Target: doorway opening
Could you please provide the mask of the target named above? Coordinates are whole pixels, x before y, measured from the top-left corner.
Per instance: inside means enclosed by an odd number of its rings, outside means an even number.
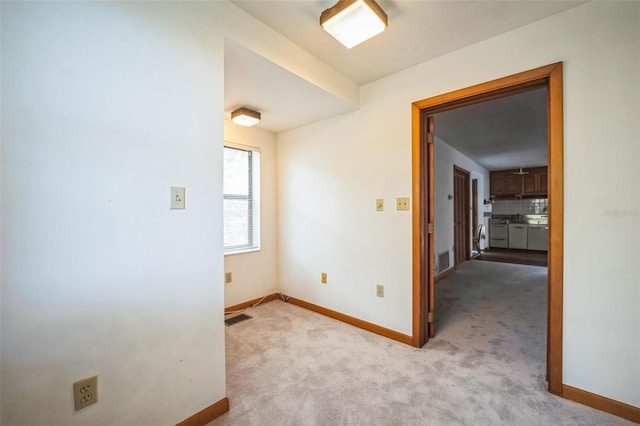
[[[412,168],[414,205],[412,218],[413,232],[413,345],[420,348],[435,334],[434,311],[434,172],[434,125],[433,114],[460,107],[542,88],[547,88],[547,123],[548,193],[549,207],[548,212],[549,234],[547,287],[548,302],[547,321],[547,371],[548,391],[562,396],[562,351],[563,225],[563,188],[562,63],[557,63],[420,101],[413,103],[412,120]]]

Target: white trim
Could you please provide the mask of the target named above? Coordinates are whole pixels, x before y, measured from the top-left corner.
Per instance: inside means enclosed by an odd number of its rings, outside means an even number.
[[[244,249],[235,251],[225,252],[224,255],[225,257],[228,256],[246,254],[251,253],[258,252],[262,251],[260,247],[255,247],[257,248]]]
[[[237,143],[232,141],[224,140],[224,146],[226,147],[235,148],[243,150],[248,150],[260,152],[262,150],[258,147],[252,146],[244,144]]]

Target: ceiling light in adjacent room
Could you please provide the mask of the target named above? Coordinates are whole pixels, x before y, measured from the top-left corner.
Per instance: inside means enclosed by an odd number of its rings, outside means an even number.
[[[247,108],[239,108],[231,113],[231,118],[234,123],[244,126],[249,127],[259,123],[261,118],[260,112],[253,111]]]
[[[387,16],[383,9],[373,0],[339,0],[337,4],[323,12],[320,17],[320,25],[330,34],[348,48],[351,48],[376,35],[384,31],[387,26]]]

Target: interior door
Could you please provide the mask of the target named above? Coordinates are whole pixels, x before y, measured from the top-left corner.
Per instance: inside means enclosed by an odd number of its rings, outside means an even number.
[[[472,179],[472,196],[471,209],[472,225],[471,229],[473,241],[475,241],[476,237],[478,238],[476,245],[475,250],[480,251],[480,245],[479,236],[476,235],[478,227],[478,179]]]
[[[470,193],[469,188],[470,173],[454,165],[454,261],[454,265],[457,266],[461,263],[470,258],[469,248],[470,250],[469,238],[470,234],[469,213],[469,197]]]
[[[422,269],[427,273],[423,279],[427,287],[427,295],[423,309],[427,314],[427,318],[428,327],[425,342],[430,338],[435,337],[435,320],[434,316],[435,306],[435,275],[434,264],[435,260],[434,245],[434,230],[433,226],[434,222],[434,144],[435,138],[434,134],[435,128],[434,117],[426,115],[426,144],[423,155],[421,160],[423,164],[423,187],[426,192],[422,198],[427,203],[423,207],[423,211],[426,216],[421,221],[425,224],[421,231],[427,246],[423,249],[426,259],[426,264]]]

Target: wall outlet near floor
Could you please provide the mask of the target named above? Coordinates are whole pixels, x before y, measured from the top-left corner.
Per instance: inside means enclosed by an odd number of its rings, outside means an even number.
[[[323,272],[321,274],[321,283],[323,284],[327,284],[327,273]]]
[[[408,197],[398,197],[397,200],[397,210],[409,210],[410,198]]]
[[[97,376],[93,376],[76,382],[73,385],[74,402],[75,412],[90,405],[97,403],[98,397]]]
[[[232,273],[230,272],[226,272],[225,275],[225,284],[228,284],[232,282]]]
[[[376,287],[376,296],[382,298],[384,297],[384,286],[381,284],[377,284]]]
[[[376,199],[376,211],[383,211],[384,209],[384,200],[380,198],[378,199]]]

